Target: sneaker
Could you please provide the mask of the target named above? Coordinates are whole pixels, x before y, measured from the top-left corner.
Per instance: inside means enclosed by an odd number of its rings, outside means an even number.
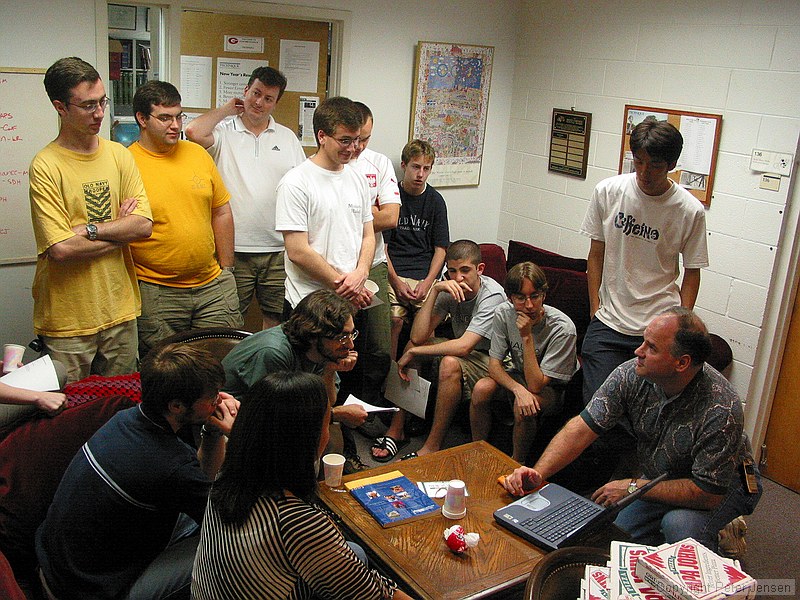
[[[739,560],[743,558],[746,552],[746,541],[744,537],[747,530],[747,526],[743,517],[739,516],[734,519],[723,528],[719,533],[719,553],[725,557]]]
[[[370,468],[362,462],[358,454],[353,454],[346,457],[343,469],[343,473],[347,475],[362,471]]]

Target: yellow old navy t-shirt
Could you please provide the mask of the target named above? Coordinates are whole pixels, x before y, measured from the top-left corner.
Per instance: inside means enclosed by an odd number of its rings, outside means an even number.
[[[153,215],[153,230],[150,238],[130,244],[138,279],[149,283],[184,288],[201,286],[218,277],[221,271],[215,255],[215,244],[211,218],[212,210],[228,203],[230,197],[211,157],[200,145],[180,140],[167,154],[156,154],[145,149],[137,142],[129,147],[141,174],[148,196]]]
[[[32,220],[38,256],[33,285],[34,309],[34,329],[37,334],[53,337],[70,337],[94,334],[137,317],[142,309],[129,247],[121,244],[118,249],[96,257],[57,263],[50,259],[47,250],[53,245],[73,237],[72,227],[118,219],[119,203],[128,198],[137,198],[138,204],[132,214],[151,219],[151,212],[138,170],[127,149],[117,143],[99,138],[98,150],[90,154],[76,153],[52,142],[37,154],[30,166],[30,199]]]

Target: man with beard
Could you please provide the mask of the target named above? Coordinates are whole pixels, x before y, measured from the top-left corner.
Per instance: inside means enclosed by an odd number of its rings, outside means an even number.
[[[268,374],[277,371],[303,371],[320,375],[325,382],[334,422],[340,422],[352,428],[361,425],[368,415],[361,406],[335,406],[339,372],[352,370],[357,358],[353,343],[358,334],[354,327],[353,317],[356,311],[355,305],[330,290],[316,290],[301,300],[285,323],[256,333],[239,342],[222,361],[226,379],[224,389],[234,395],[242,397],[249,388]]]

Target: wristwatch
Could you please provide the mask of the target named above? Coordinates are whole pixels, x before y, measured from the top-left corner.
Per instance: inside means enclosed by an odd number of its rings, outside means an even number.
[[[86,228],[88,239],[91,241],[96,241],[98,234],[98,229],[96,224],[92,223],[87,223]]]
[[[627,488],[627,493],[630,494],[634,493],[638,488],[637,479],[633,478],[635,479],[632,479]]]

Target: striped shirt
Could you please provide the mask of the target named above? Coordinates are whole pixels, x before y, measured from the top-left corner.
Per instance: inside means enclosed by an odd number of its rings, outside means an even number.
[[[327,516],[307,503],[289,494],[280,498],[260,497],[242,526],[223,522],[209,499],[204,519],[200,541],[194,565],[191,588],[192,598],[196,600],[261,599],[276,599],[296,600],[315,597],[362,600],[391,598],[395,587],[393,582],[370,570],[356,557],[337,528]]]

